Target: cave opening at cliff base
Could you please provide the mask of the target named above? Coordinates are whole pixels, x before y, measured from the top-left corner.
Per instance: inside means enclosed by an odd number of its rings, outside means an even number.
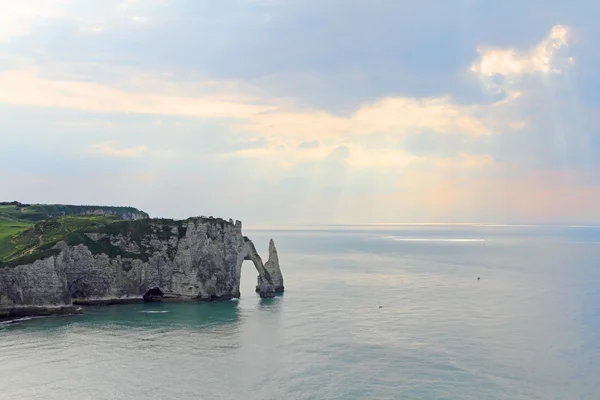
[[[155,288],[150,289],[145,293],[143,297],[144,301],[149,302],[155,301],[158,297],[158,300],[164,296],[164,292],[158,287],[153,287]]]

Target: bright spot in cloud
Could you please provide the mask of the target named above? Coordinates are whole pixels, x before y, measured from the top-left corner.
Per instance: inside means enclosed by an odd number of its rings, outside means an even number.
[[[530,52],[520,52],[514,49],[496,49],[483,46],[477,49],[481,58],[471,66],[471,71],[479,75],[488,88],[500,90],[503,85],[493,79],[500,76],[512,81],[525,75],[541,75],[561,72],[565,66],[573,64],[574,60],[570,57],[562,62],[558,54],[560,49],[567,46],[569,29],[562,25],[554,25],[547,37]]]
[[[83,25],[79,27],[79,32],[83,34],[90,34],[90,35],[102,33],[105,29],[105,27],[100,25]]]
[[[64,17],[67,4],[65,0],[0,0],[0,42],[9,40],[17,36],[26,35],[34,22],[40,19],[47,18]]]
[[[93,153],[105,156],[114,157],[136,157],[140,156],[147,151],[147,146],[140,146],[125,148],[119,148],[113,147],[112,143],[98,143],[91,146],[91,149]]]

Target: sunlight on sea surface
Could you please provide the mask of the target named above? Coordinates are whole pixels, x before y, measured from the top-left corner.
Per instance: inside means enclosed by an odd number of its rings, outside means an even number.
[[[245,229],[264,255],[270,236],[277,241],[287,292],[276,299],[260,300],[253,291],[256,275],[251,263],[244,263],[240,301],[206,304],[147,304],[90,308],[81,316],[33,319],[0,326],[0,399],[216,399],[511,399],[600,399],[600,228],[519,226],[407,224],[285,229]]]

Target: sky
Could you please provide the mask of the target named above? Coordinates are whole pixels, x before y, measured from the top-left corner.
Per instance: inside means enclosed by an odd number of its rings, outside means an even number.
[[[300,0],[0,0],[0,199],[7,201],[135,206],[157,217],[182,218],[200,215],[239,219],[249,224],[298,224],[456,222],[593,224],[600,222],[600,156],[600,29],[595,20],[600,13],[600,2],[593,0],[557,1],[503,0]]]

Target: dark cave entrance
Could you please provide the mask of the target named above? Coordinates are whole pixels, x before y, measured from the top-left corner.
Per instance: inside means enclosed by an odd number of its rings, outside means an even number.
[[[71,294],[71,297],[76,299],[81,298],[85,298],[86,296],[86,294],[84,290],[83,289],[79,289],[75,291]]]
[[[149,302],[161,301],[164,295],[163,291],[158,287],[154,287],[154,288],[148,290],[144,296],[143,297],[144,301]]]

